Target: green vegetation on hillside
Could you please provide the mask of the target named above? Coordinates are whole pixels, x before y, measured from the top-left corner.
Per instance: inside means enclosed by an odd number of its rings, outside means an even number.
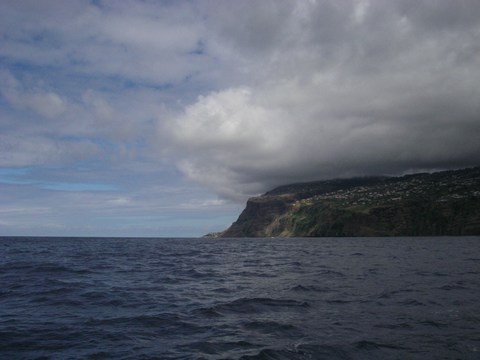
[[[301,237],[308,236],[320,237],[325,236],[410,236],[433,235],[480,235],[480,167],[429,174],[418,174],[392,178],[365,178],[323,181],[283,186],[266,193],[262,196],[250,199],[238,220],[228,229],[219,235],[224,237],[295,236]]]

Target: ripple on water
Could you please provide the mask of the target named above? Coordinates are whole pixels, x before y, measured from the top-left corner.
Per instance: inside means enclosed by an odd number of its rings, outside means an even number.
[[[247,239],[212,240],[196,239],[27,239],[19,241],[0,238],[0,359],[26,358],[76,359],[85,358],[146,359],[334,359],[478,359],[480,344],[478,334],[480,306],[480,248],[478,242],[461,238],[401,239]]]

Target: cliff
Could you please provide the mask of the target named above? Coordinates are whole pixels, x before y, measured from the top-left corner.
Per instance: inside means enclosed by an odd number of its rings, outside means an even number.
[[[480,235],[480,167],[459,170],[439,172],[431,174],[424,173],[399,177],[378,177],[343,179],[286,185],[277,188],[263,195],[249,199],[245,208],[237,220],[226,231],[216,234],[221,237],[312,237],[335,236],[420,236],[461,235]]]

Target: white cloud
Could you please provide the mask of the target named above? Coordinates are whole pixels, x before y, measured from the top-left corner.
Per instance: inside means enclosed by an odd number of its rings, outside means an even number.
[[[54,119],[61,115],[66,109],[68,105],[65,102],[59,95],[52,91],[38,88],[26,89],[12,74],[7,71],[2,71],[0,74],[0,79],[1,83],[0,88],[0,94],[8,100],[10,104],[16,107],[30,109],[39,115],[49,119]]]
[[[173,132],[180,141],[192,141],[194,146],[202,147],[207,151],[212,150],[217,146],[226,146],[234,150],[238,146],[245,147],[245,142],[258,143],[265,152],[271,155],[271,151],[277,150],[279,142],[283,140],[275,130],[275,121],[280,120],[253,100],[250,88],[237,88],[211,94],[205,97],[200,97],[197,103],[186,108],[184,117],[179,120]],[[256,151],[252,156],[261,156],[261,152]],[[215,153],[221,157],[222,153]]]
[[[56,165],[64,163],[73,163],[98,156],[101,150],[97,145],[87,140],[75,141],[57,140],[42,136],[37,135],[13,136],[0,134],[0,166],[7,167],[17,167],[37,165]]]
[[[43,116],[51,119],[56,118],[62,114],[66,110],[66,106],[64,102],[60,97],[60,96],[52,92],[41,94],[33,94],[26,99],[28,106],[38,113]]]
[[[0,48],[0,54],[14,60],[42,66],[55,66],[91,75],[118,76],[153,84],[183,81],[187,76],[210,69],[211,65],[200,56],[191,56],[204,34],[202,22],[196,17],[190,4],[185,2],[174,2],[168,5],[163,3],[145,3],[136,1],[122,2],[103,2],[103,6],[97,7],[88,1],[75,1],[67,3],[52,1],[35,2],[29,1],[20,3],[12,1],[3,4],[3,26],[0,24],[0,32],[6,45]],[[22,22],[25,26],[17,26],[18,22]]]

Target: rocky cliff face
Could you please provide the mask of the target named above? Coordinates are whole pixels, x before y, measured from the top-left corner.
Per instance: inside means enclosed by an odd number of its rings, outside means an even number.
[[[448,235],[480,235],[480,167],[428,174],[418,174],[395,178],[377,177],[323,181],[283,186],[275,189],[261,196],[249,199],[246,208],[232,226],[218,235],[224,237],[264,237],[279,236],[283,237],[356,236],[407,236]]]

